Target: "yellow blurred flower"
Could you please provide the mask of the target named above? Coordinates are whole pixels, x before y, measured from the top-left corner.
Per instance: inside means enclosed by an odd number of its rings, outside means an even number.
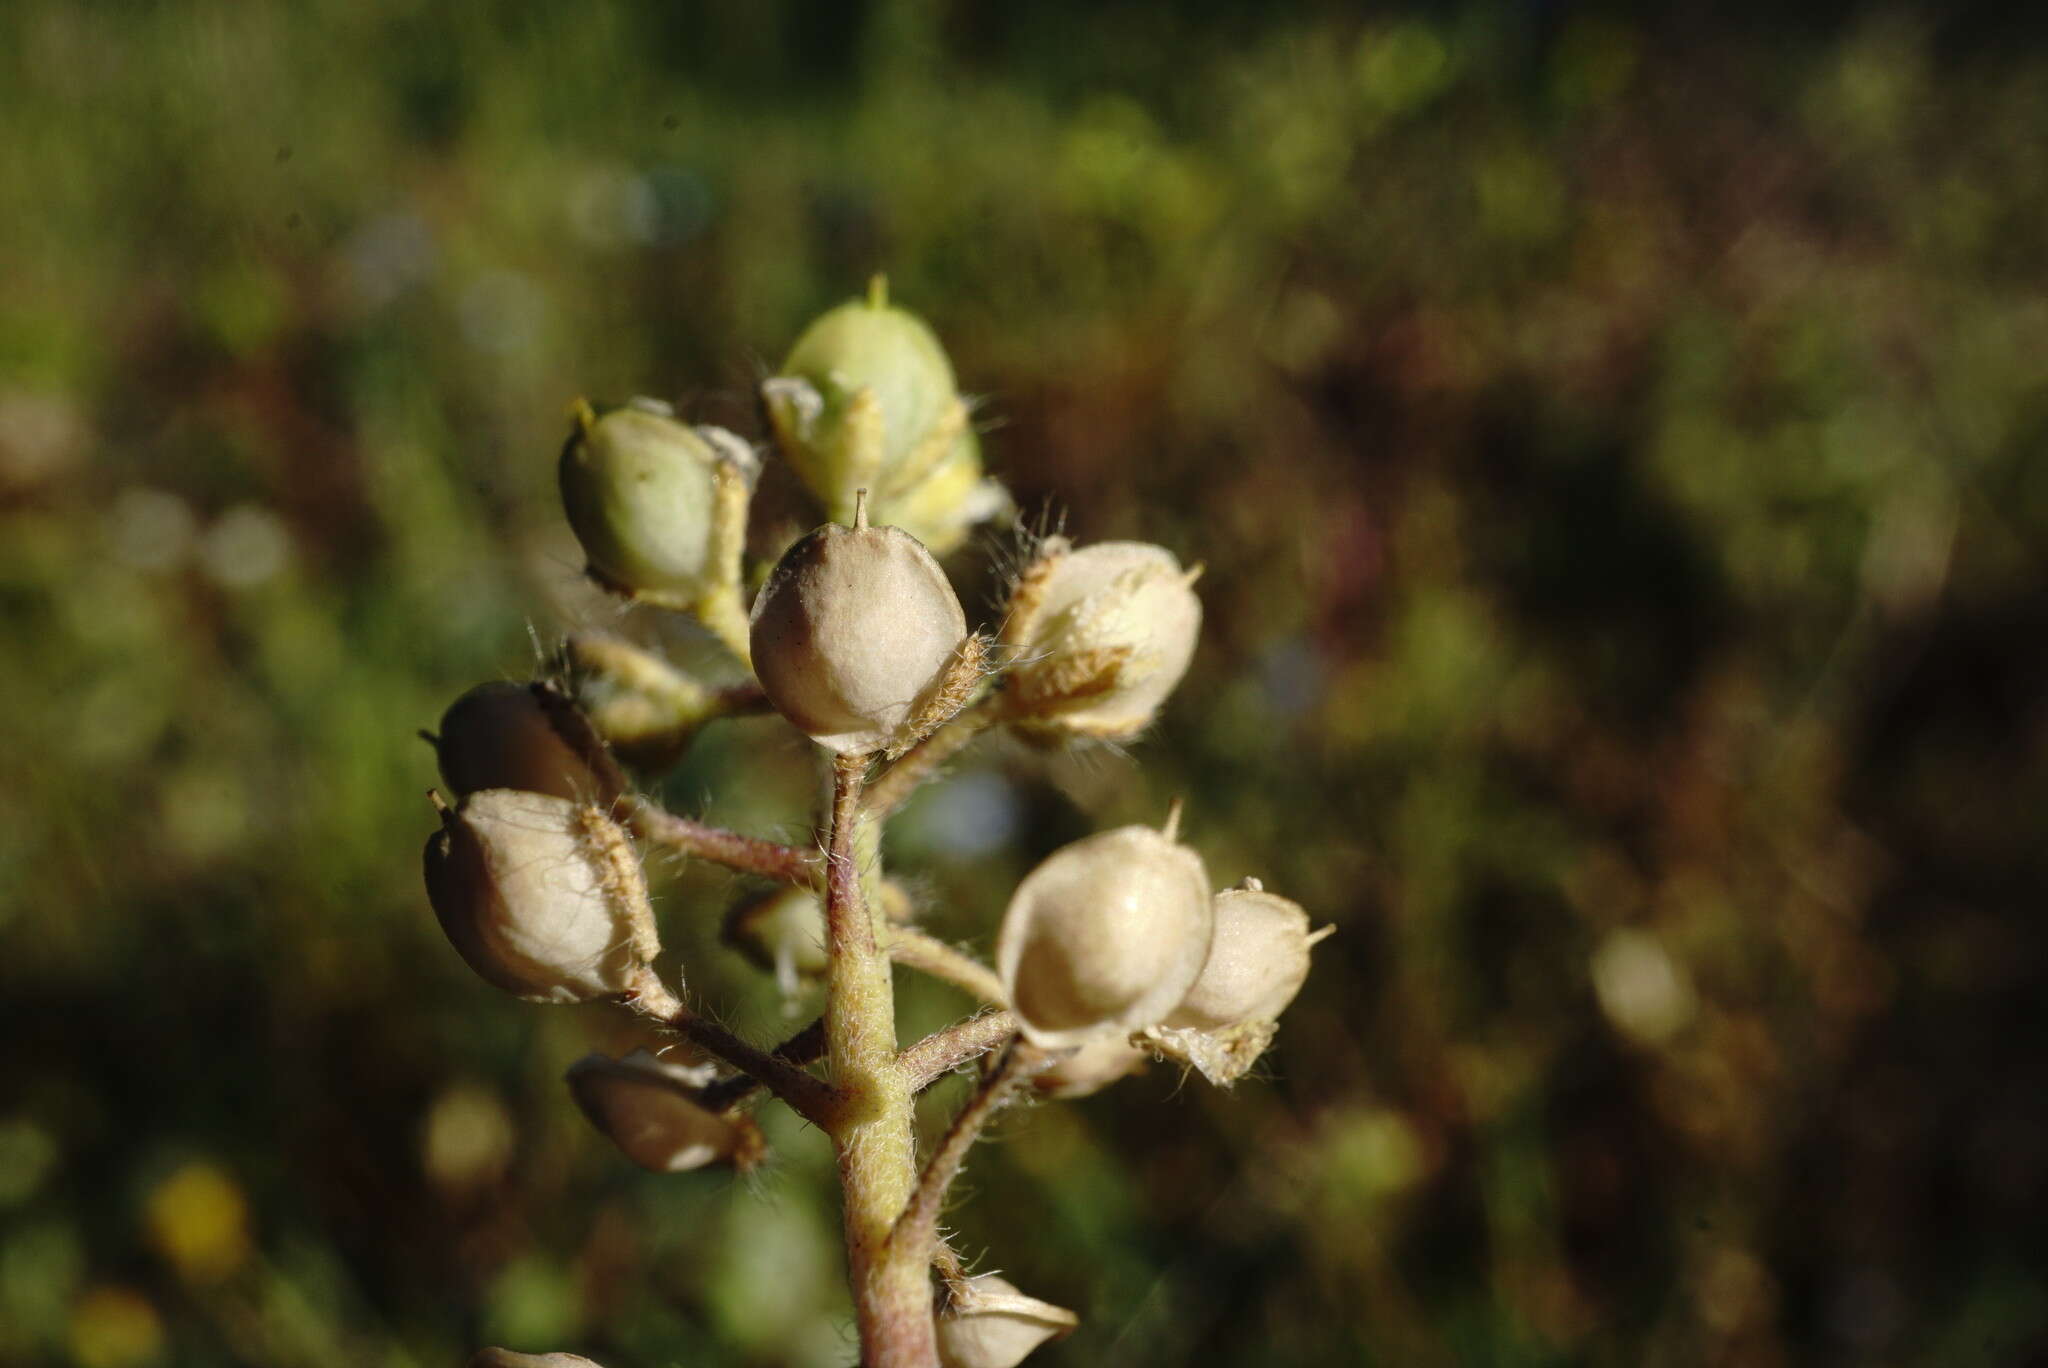
[[[219,1166],[204,1160],[193,1160],[180,1167],[149,1194],[145,1204],[145,1223],[150,1241],[183,1278],[194,1283],[214,1283],[232,1275],[248,1258],[251,1251],[247,1203],[239,1187]]]
[[[157,1361],[163,1348],[163,1326],[152,1304],[137,1292],[123,1287],[101,1286],[87,1291],[71,1309],[68,1337],[72,1356],[84,1368],[128,1368]]]

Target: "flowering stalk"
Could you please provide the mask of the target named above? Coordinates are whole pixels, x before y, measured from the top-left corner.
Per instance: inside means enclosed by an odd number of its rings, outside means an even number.
[[[826,1126],[836,1148],[844,1200],[846,1247],[866,1368],[926,1368],[937,1363],[931,1288],[924,1263],[892,1256],[889,1235],[908,1203],[915,1176],[913,1089],[897,1063],[892,975],[864,894],[855,852],[867,755],[839,755],[834,758],[826,901],[827,999],[825,1026],[829,1066],[840,1103]]]
[[[1215,895],[1198,854],[1178,841],[1177,807],[1162,831],[1134,826],[1081,839],[1043,860],[1014,892],[995,939],[995,967],[913,925],[909,897],[881,869],[884,822],[983,732],[999,725],[1041,745],[1127,743],[1147,728],[1190,664],[1202,615],[1194,578],[1164,547],[1039,538],[1013,580],[997,634],[973,632],[937,555],[1008,504],[1001,486],[983,476],[977,439],[945,353],[923,321],[889,303],[880,285],[807,329],[762,394],[785,461],[833,519],[792,544],[764,580],[743,564],[759,456],[745,440],[645,399],[602,409],[581,401],[557,467],[564,507],[595,581],[638,607],[691,613],[748,669],[747,683],[716,689],[628,641],[581,633],[564,644],[552,682],[483,684],[455,701],[430,739],[452,794],[422,855],[429,900],[454,949],[483,980],[530,1003],[624,1002],[660,1036],[684,1038],[734,1072],[646,1051],[580,1060],[565,1081],[595,1127],[644,1169],[675,1174],[716,1163],[744,1172],[762,1160],[766,1142],[744,1105],[765,1088],[830,1138],[842,1187],[849,1282],[865,1368],[1012,1368],[1039,1345],[1074,1330],[1076,1317],[988,1273],[970,1277],[937,1232],[946,1196],[988,1120],[1026,1088],[1041,1099],[1086,1096],[1164,1054],[1227,1086],[1254,1065],[1303,979],[1316,940],[1305,910],[1250,881]],[[724,937],[776,973],[788,1000],[822,977],[823,1015],[772,1050],[748,1042],[687,1006],[679,975],[657,973],[660,939],[641,864],[645,847],[661,847],[770,882],[726,913]],[[823,852],[746,835],[667,811],[630,784],[675,763],[707,725],[770,708],[831,757]],[[893,977],[897,965],[953,985],[990,1008],[899,1050]],[[1000,1056],[919,1168],[914,1105],[935,1082],[994,1051]],[[487,1349],[476,1362],[506,1368],[593,1368],[585,1359]]]

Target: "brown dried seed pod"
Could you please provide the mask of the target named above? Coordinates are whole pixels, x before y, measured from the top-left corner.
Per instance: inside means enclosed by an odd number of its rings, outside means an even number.
[[[1211,940],[1213,917],[1206,874],[1199,856],[1160,832],[1144,826],[1130,826],[1077,841],[1049,856],[1020,883],[1004,916],[996,947],[997,969],[1025,1037],[1046,1048],[1059,1048],[1132,1033],[1158,1023],[1182,1000],[1200,975]]]
[[[1249,1022],[1274,1021],[1297,994],[1308,974],[1311,948],[1322,936],[1310,934],[1308,915],[1298,904],[1252,885],[1230,889],[1214,895],[1215,928],[1207,962],[1196,984],[1163,1023],[1170,1027],[1214,1031]]]
[[[617,1060],[594,1052],[570,1067],[566,1083],[585,1116],[633,1162],[653,1172],[682,1172],[715,1163],[728,1163],[744,1172],[759,1164],[766,1145],[755,1122],[741,1114],[715,1111],[703,1105],[701,1090],[715,1080],[715,1069],[666,1061],[639,1049]]]
[[[944,573],[920,542],[894,527],[868,527],[858,513],[853,528],[827,523],[790,547],[754,605],[751,630],[752,659],[764,692],[784,717],[829,750],[854,754],[884,749],[906,729],[927,694],[942,684],[968,633],[962,607]]]
[[[573,715],[575,705],[561,695],[542,692],[546,687],[497,680],[471,688],[448,707],[433,738],[443,780],[459,795],[494,788],[515,789],[608,806],[623,789],[623,778],[585,719]]]
[[[567,1004],[618,994],[638,986],[658,948],[639,868],[628,837],[601,810],[547,794],[490,788],[466,796],[457,808],[444,812],[443,826],[427,842],[423,865],[430,899],[444,932],[471,968],[489,982],[529,1001]]]
[[[1043,1343],[1069,1334],[1079,1322],[1075,1312],[1029,1297],[999,1275],[985,1274],[957,1284],[937,1324],[938,1353],[942,1368],[1013,1368]]]

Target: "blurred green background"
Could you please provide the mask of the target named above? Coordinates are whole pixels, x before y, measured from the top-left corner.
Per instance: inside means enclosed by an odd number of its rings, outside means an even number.
[[[777,1161],[754,1179],[632,1171],[568,1105],[562,1067],[634,1036],[606,1011],[523,1007],[479,984],[440,940],[418,884],[432,757],[412,734],[472,682],[524,675],[564,628],[595,623],[661,635],[685,661],[716,662],[687,630],[622,617],[583,589],[551,483],[568,398],[651,393],[759,438],[750,392],[807,319],[880,271],[948,340],[999,476],[1082,538],[1141,537],[1207,564],[1205,642],[1163,724],[1132,750],[1053,761],[991,745],[891,831],[937,930],[986,945],[1011,882],[1058,842],[1188,800],[1187,830],[1220,884],[1253,872],[1337,925],[1261,1076],[1224,1095],[1162,1068],[1096,1098],[1010,1117],[971,1169],[959,1243],[1084,1323],[1046,1364],[2018,1364],[2048,1350],[2048,1098],[2042,1074],[2048,765],[2048,50],[1989,10],[1720,16],[1565,4],[776,4],[14,3],[0,30],[0,1362],[55,1365],[455,1365],[477,1343],[583,1350],[611,1367],[850,1363],[829,1158],[817,1135],[776,1122]],[[802,746],[768,719],[720,727],[665,789],[677,807],[804,840],[810,791]],[[788,1029],[776,993],[712,936],[735,880],[661,864],[663,926],[703,999],[759,1039]],[[959,1001],[913,990],[906,1019],[937,1025]],[[960,583],[987,602],[986,548],[955,558]]]

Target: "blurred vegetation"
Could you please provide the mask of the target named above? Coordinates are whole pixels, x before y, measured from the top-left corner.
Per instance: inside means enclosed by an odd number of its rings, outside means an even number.
[[[1084,1323],[1048,1364],[2017,1364],[2047,1347],[2048,1095],[2042,1091],[2043,892],[2048,880],[2048,64],[2035,34],[1889,13],[1712,24],[1576,6],[745,5],[15,4],[0,19],[0,752],[0,1362],[446,1366],[480,1342],[581,1349],[614,1366],[849,1362],[829,1159],[816,1135],[778,1123],[778,1163],[757,1181],[631,1172],[569,1107],[558,1077],[578,1053],[632,1039],[606,1012],[524,1008],[484,989],[440,942],[417,881],[432,757],[412,734],[479,678],[522,675],[563,628],[619,616],[581,588],[550,486],[568,398],[649,393],[758,436],[749,390],[807,319],[881,269],[951,345],[999,475],[1082,537],[1142,537],[1207,563],[1205,645],[1163,726],[1131,753],[1053,761],[992,747],[892,833],[942,932],[986,942],[1011,880],[1058,841],[1189,798],[1188,829],[1220,883],[1254,872],[1338,925],[1261,1078],[1226,1096],[1159,1070],[1092,1100],[1013,1117],[980,1153],[959,1241]],[[751,830],[802,835],[809,797],[802,748],[766,720],[707,736],[667,795]],[[773,990],[711,938],[735,883],[698,868],[662,874],[666,933],[706,998],[762,1039],[786,1026]],[[906,1015],[936,1025],[958,1001],[932,989]],[[712,662],[686,631],[632,623]]]

